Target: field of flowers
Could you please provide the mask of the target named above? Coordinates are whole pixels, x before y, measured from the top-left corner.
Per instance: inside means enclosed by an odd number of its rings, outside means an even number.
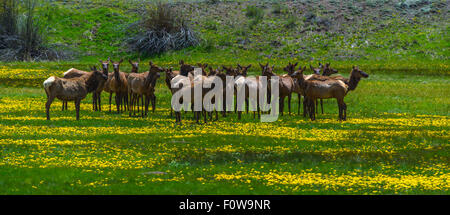
[[[170,95],[163,82],[163,76],[157,83],[157,111],[146,118],[128,117],[127,113],[92,112],[91,97],[87,97],[81,105],[81,121],[75,121],[74,105],[69,103],[69,110],[61,112],[61,101],[54,101],[51,110],[52,121],[46,121],[44,106],[46,99],[41,80],[36,78],[61,73],[65,70],[39,68],[23,69],[16,67],[2,66],[0,70],[0,129],[0,194],[450,194],[450,111],[450,84],[448,76],[429,76],[381,71],[372,73],[369,79],[362,80],[357,89],[346,97],[348,108],[348,122],[337,121],[337,105],[334,100],[324,101],[325,114],[319,114],[316,121],[312,122],[297,114],[296,95],[293,100],[293,114],[284,116],[274,123],[262,123],[253,118],[252,114],[245,115],[240,122],[234,113],[215,122],[199,125],[194,123],[191,113],[183,114],[183,125],[178,127],[170,116]],[[103,98],[103,110],[109,109],[105,92]]]

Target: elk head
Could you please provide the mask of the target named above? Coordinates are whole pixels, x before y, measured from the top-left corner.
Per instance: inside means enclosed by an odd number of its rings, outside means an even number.
[[[165,70],[152,63],[152,61],[150,61],[149,64],[150,68],[144,84],[148,87],[152,84],[154,85],[156,82],[156,81],[160,76],[160,72],[162,72]]]
[[[96,66],[92,66],[94,67],[90,67],[90,68],[92,72],[91,76],[88,78],[87,83],[87,88],[88,92],[91,92],[95,90],[100,82],[103,82],[107,80],[108,76],[98,70],[97,70]]]
[[[202,70],[202,74],[203,76],[207,76],[206,68],[208,67],[208,64],[204,63],[206,64],[199,63],[197,64]]]
[[[190,65],[187,64],[186,65],[182,59],[180,62],[180,75],[182,75],[187,77],[190,72],[191,74],[194,70],[194,67]]]
[[[238,70],[239,69],[234,69],[231,67],[224,66],[222,65],[223,70],[225,70],[225,74],[229,76],[235,76],[239,75]]]
[[[299,85],[302,86],[305,80],[304,81],[304,77],[303,72],[306,70],[306,66],[303,67],[303,69],[300,65],[299,70],[298,70],[288,75],[290,76],[295,79],[296,79]]]
[[[295,68],[298,64],[298,62],[294,64],[291,64],[289,61],[289,64],[285,67],[282,69],[289,74],[288,75],[293,73],[295,72]]]
[[[123,60],[122,58],[119,62],[115,62],[113,61],[112,63],[114,71],[115,72],[120,72],[120,65],[123,61]]]
[[[369,75],[361,70],[356,66],[353,66],[350,74],[350,78],[348,86],[349,86],[349,90],[354,90],[357,86],[361,78],[361,77],[366,78],[370,77],[369,76]]]
[[[338,73],[338,70],[334,69],[330,67],[330,63],[326,63],[324,67],[323,66],[323,71],[322,75],[325,76],[330,76],[330,75]]]
[[[323,66],[320,62],[319,65],[319,67],[318,68],[314,68],[310,63],[310,68],[313,72],[314,74],[319,75],[320,75],[321,70]]]
[[[110,57],[108,57],[107,61],[105,61],[99,60],[100,64],[101,62],[102,69],[104,74],[108,75],[109,69]]]
[[[273,73],[274,68],[275,66],[270,67],[268,62],[266,65],[264,65],[260,64],[260,66],[262,69],[262,75],[264,76],[268,76],[268,77],[276,75],[276,74]]]
[[[139,66],[140,60],[140,58],[138,58],[138,61],[134,62],[130,60],[128,60],[132,67],[131,73],[138,73]]]
[[[242,66],[239,64],[237,64],[238,67],[237,68],[239,72],[239,74],[245,77],[247,76],[247,73],[248,69],[253,65],[249,64],[249,65],[245,67],[246,66]]]

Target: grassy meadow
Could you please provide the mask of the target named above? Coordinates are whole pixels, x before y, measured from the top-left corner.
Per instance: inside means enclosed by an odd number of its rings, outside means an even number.
[[[178,68],[178,63],[182,58],[188,63],[208,63],[215,67],[223,65],[252,64],[250,75],[260,75],[259,63],[275,64],[275,73],[284,74],[282,68],[289,62],[299,62],[303,67],[328,62],[344,76],[348,77],[352,64],[371,75],[345,97],[347,105],[347,121],[339,121],[337,101],[324,99],[324,114],[319,113],[313,122],[297,113],[297,95],[292,95],[292,113],[281,116],[275,123],[262,123],[251,114],[244,114],[240,121],[234,113],[205,124],[196,124],[190,111],[182,115],[183,125],[176,125],[170,114],[170,92],[164,84],[164,73],[158,81],[156,89],[157,109],[145,118],[129,117],[127,112],[122,114],[109,113],[108,94],[102,93],[102,112],[92,112],[92,94],[82,101],[79,121],[75,120],[75,105],[70,102],[68,111],[61,111],[61,101],[55,100],[51,107],[51,121],[46,121],[45,110],[46,95],[41,83],[51,75],[59,76],[72,67],[85,70],[110,56],[114,59],[126,58],[120,69],[129,73],[128,58],[135,59],[140,55],[128,51],[122,42],[127,38],[126,28],[139,18],[139,7],[149,1],[95,0],[79,1],[52,1],[37,8],[47,27],[48,40],[53,43],[64,44],[77,50],[73,59],[47,62],[0,62],[0,194],[371,194],[450,194],[450,88],[448,12],[442,0],[417,6],[402,6],[400,1],[351,1],[343,6],[336,0],[291,1],[178,1],[172,5],[192,17],[191,24],[202,38],[202,43],[198,46],[151,56],[140,56],[142,61],[140,71],[147,71],[149,59],[159,66]],[[263,17],[249,15],[250,5],[263,9]]]

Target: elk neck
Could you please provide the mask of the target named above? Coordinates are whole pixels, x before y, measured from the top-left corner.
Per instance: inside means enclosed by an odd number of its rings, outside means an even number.
[[[350,75],[349,82],[348,86],[350,87],[347,89],[351,90],[355,90],[360,80],[360,77],[358,77],[354,74],[353,70]]]

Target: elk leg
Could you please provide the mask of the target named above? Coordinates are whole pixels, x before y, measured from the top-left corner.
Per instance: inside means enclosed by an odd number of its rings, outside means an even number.
[[[144,107],[145,109],[144,99],[144,95],[141,95],[141,114],[143,118],[145,112]]]
[[[290,116],[291,114],[291,94],[289,94],[288,97],[288,110]]]
[[[156,96],[154,93],[152,96],[152,110],[154,114],[156,110]]]
[[[48,96],[46,104],[46,112],[47,120],[50,120],[50,116],[49,113],[50,107],[55,97],[53,96]]]
[[[257,105],[257,109],[258,119],[260,119],[261,118],[260,113],[260,105],[259,96],[260,96],[257,92],[257,103],[256,101]]]
[[[109,111],[111,114],[111,106],[112,100],[111,102],[112,98],[112,94],[110,91],[109,102]]]
[[[281,116],[283,116],[284,106],[284,97],[280,97],[279,102],[280,102],[279,107],[280,111],[279,109]]]
[[[249,111],[249,100],[247,97],[245,100],[246,110],[247,115]]]
[[[147,95],[145,101],[145,116],[149,115],[148,114],[149,105],[152,99],[152,96],[151,95]]]
[[[98,111],[102,112],[101,111],[101,92],[98,92],[98,97],[97,95],[98,103],[97,101],[98,105]]]
[[[306,117],[308,113],[308,110],[309,106],[308,108],[309,102],[308,100],[305,96],[303,103],[303,117]]]
[[[308,99],[310,104],[309,106],[310,108],[309,112],[311,120],[314,121],[315,119],[315,100],[311,99]]]
[[[128,113],[129,111],[129,117],[133,116],[132,115],[133,109],[133,94],[131,93],[129,93],[130,97],[129,104],[129,108],[130,106]]]
[[[324,100],[320,99],[321,110],[322,114],[324,114],[323,107],[323,101]]]
[[[64,111],[65,103],[65,101],[62,101],[62,111]]]
[[[76,114],[76,120],[79,120],[79,115],[80,107],[81,99],[77,99],[75,100]]]
[[[96,95],[94,91],[92,94],[93,99],[92,102],[93,111],[96,111]]]
[[[126,93],[124,93],[125,98],[124,99],[124,105],[126,106],[124,111],[125,111],[129,110],[128,99],[129,101],[128,94]]]
[[[116,105],[117,112],[119,115],[120,111],[120,93],[116,93],[115,97]]]
[[[238,96],[234,97],[234,111],[236,114],[237,110],[237,97]]]
[[[299,94],[298,94],[298,115],[300,115],[301,99],[301,95]]]
[[[343,112],[344,117],[343,115],[343,120],[346,121],[346,116],[347,104],[346,106],[345,102],[343,102],[343,110],[344,114]]]
[[[339,112],[339,117],[338,115],[339,120],[342,120],[342,103],[338,98],[337,100]]]

